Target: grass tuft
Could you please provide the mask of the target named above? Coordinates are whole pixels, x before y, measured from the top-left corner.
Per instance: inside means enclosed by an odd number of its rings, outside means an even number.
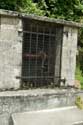
[[[81,89],[83,89],[83,76],[82,71],[81,71],[79,66],[77,66],[76,69],[76,74],[75,78],[76,76],[76,80],[79,80],[81,85]]]

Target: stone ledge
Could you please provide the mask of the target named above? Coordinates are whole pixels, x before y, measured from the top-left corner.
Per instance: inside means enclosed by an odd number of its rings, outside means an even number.
[[[79,23],[71,21],[67,21],[62,19],[58,19],[50,18],[43,16],[39,16],[32,14],[21,13],[14,11],[7,10],[1,9],[0,10],[0,15],[1,15],[5,16],[3,15],[8,16],[22,18],[28,18],[28,19],[41,21],[50,23],[54,23],[60,25],[65,25],[69,26],[76,27],[80,28],[83,27],[83,24],[81,23]]]
[[[61,89],[63,90],[59,89],[37,89],[35,90],[26,90],[10,91],[0,92],[0,125],[9,125],[9,121],[11,114],[16,113],[28,112],[33,111],[54,109],[65,107],[74,106],[75,104],[75,100],[77,96],[82,96],[83,98],[83,91],[76,90],[72,89]]]
[[[38,96],[42,96],[55,95],[60,95],[73,94],[83,93],[83,91],[82,90],[68,89],[31,89],[29,90],[23,90],[9,91],[4,91],[0,92],[0,97],[7,97],[20,96],[32,96],[33,97]]]

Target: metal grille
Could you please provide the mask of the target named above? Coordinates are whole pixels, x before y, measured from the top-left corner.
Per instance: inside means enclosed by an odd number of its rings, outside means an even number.
[[[23,20],[23,52],[22,56],[23,60],[22,67],[22,81],[26,83],[26,85],[32,85],[34,87],[49,86],[54,84],[54,79],[59,79],[60,77],[60,73],[58,73],[58,76],[55,76],[55,67],[56,49],[56,27],[52,26],[46,24],[46,25],[41,23],[41,24],[36,23],[38,22],[32,22],[28,20]],[[58,72],[60,72],[59,70]],[[59,60],[60,62],[60,59]]]

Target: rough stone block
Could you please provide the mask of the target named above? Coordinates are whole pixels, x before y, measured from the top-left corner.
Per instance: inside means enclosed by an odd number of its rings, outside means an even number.
[[[16,89],[20,88],[20,79],[16,79],[16,77],[21,75],[21,71],[22,57],[22,42],[20,42],[21,37],[20,39],[19,36],[18,31],[21,27],[21,20],[17,18],[13,17],[14,18],[9,17],[5,17],[1,16],[1,24],[0,37],[1,35],[0,40],[0,88],[1,90],[10,89]]]
[[[61,70],[61,78],[66,78],[66,85],[73,86],[75,85],[75,81],[74,83],[75,79],[75,73],[76,61],[76,57],[77,43],[77,34],[78,30],[75,28],[70,27],[66,26],[64,26],[63,38],[62,49],[62,55]]]
[[[6,113],[0,114],[0,125],[9,125],[9,118],[10,120],[8,113],[4,112]]]
[[[77,122],[79,122],[83,120],[83,111],[80,110],[75,107],[70,107],[66,108],[56,109],[37,111],[36,111],[21,113],[17,113],[12,115],[13,123],[13,125],[72,125]]]

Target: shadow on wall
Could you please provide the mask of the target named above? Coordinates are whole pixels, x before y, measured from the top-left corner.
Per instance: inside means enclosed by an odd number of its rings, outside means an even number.
[[[11,116],[9,120],[9,125],[13,125],[13,121]]]

